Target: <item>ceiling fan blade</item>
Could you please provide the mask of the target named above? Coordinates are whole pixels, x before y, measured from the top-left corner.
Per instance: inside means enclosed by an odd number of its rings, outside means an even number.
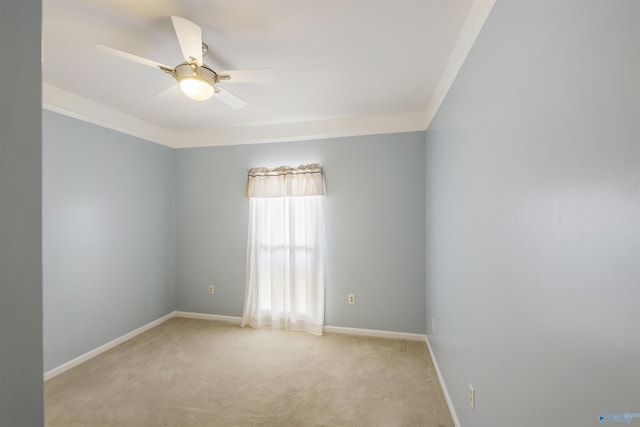
[[[198,66],[203,64],[202,40],[201,29],[199,26],[188,20],[177,16],[173,16],[171,17],[176,34],[184,57],[187,62],[191,62],[191,57],[197,62]]]
[[[223,89],[218,87],[217,90],[219,91],[215,94],[215,98],[216,97],[224,102],[234,109],[239,109],[244,107],[248,104],[241,99],[227,91]]]
[[[163,99],[174,99],[178,97],[179,97],[182,92],[177,84],[175,84],[155,94],[155,97]]]
[[[271,84],[275,82],[273,70],[269,68],[264,68],[262,69],[232,70],[218,72],[219,78],[227,83],[260,83]]]
[[[135,62],[155,68],[158,68],[162,70],[168,72],[172,72],[173,68],[145,58],[129,53],[101,44],[96,44],[96,48],[106,53],[131,61]]]

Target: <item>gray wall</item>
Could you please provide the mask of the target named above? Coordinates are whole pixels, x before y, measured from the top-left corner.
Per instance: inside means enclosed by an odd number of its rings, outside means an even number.
[[[45,371],[55,367],[173,311],[175,290],[174,228],[175,150],[45,110],[43,114],[43,180],[44,362]]]
[[[244,295],[248,202],[244,197],[247,167],[295,165],[319,162],[325,171],[327,189],[326,204],[326,290],[325,323],[329,325],[420,333],[424,332],[424,169],[424,132],[257,145],[182,149],[177,152],[176,255],[176,310],[234,316],[241,316]],[[348,305],[348,293],[355,293],[356,305]],[[215,286],[215,294],[209,297],[206,287],[211,284]]]
[[[41,188],[41,69],[40,65],[41,31],[41,2],[37,0],[0,1],[0,90],[0,427],[33,427],[43,425],[42,348]],[[20,71],[16,72],[16,63]]]
[[[462,426],[597,426],[600,411],[640,413],[640,25],[640,2],[498,2],[426,136],[427,206],[426,214],[427,324],[431,329],[431,317],[436,317],[436,333],[429,337]],[[466,400],[469,381],[476,388],[476,410],[472,412]]]

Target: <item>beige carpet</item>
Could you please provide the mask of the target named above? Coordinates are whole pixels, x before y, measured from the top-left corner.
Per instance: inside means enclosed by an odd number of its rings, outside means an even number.
[[[425,343],[421,342],[331,334],[319,337],[299,332],[280,332],[250,329],[215,321],[174,318],[50,380],[45,383],[46,423],[48,427],[117,427],[266,426],[414,426],[453,427]]]

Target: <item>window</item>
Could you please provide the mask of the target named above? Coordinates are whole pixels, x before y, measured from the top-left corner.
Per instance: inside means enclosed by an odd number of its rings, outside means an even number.
[[[322,334],[324,311],[324,189],[321,168],[317,165],[306,165],[296,169],[285,167],[270,170],[262,168],[250,169],[246,193],[249,198],[249,224],[247,250],[247,272],[245,297],[242,324],[254,327],[270,326],[275,329],[302,330],[316,334]]]

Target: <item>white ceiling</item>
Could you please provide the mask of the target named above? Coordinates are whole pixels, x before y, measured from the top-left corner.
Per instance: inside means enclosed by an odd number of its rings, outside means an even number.
[[[195,0],[44,0],[43,35],[43,103],[46,108],[123,131],[173,147],[269,141],[365,133],[379,133],[426,128],[489,12],[493,2],[465,0],[238,0],[215,1]],[[176,82],[170,76],[158,70],[108,55],[94,47],[100,43],[172,66],[184,61],[170,19],[171,14],[186,18],[201,26],[203,39],[210,47],[205,62],[216,70],[272,67],[276,78],[275,85],[223,84],[225,88],[248,103],[244,109],[234,110],[219,100],[193,101],[181,95],[171,100],[153,96]],[[472,20],[477,3],[484,3],[483,12]]]

